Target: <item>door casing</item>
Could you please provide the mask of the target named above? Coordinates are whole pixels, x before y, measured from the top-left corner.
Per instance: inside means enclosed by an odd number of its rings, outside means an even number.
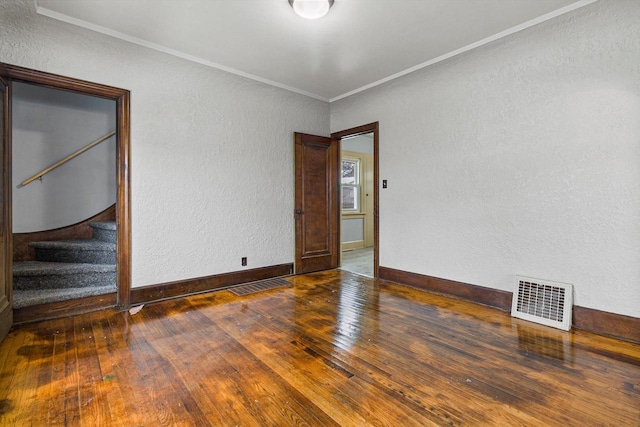
[[[333,139],[341,140],[343,138],[373,133],[373,157],[374,161],[373,172],[374,204],[373,209],[374,221],[374,268],[373,270],[375,279],[379,277],[378,270],[379,272],[379,188],[379,122],[375,122],[356,127],[330,134]]]
[[[340,262],[340,221],[341,207],[339,201],[339,195],[340,147],[342,138],[372,133],[373,137],[374,166],[373,170],[374,202],[374,278],[378,278],[379,264],[379,122],[375,122],[333,133],[330,139],[335,144],[334,148],[338,153],[335,157],[335,163],[332,174],[336,182],[324,183],[333,188],[332,197],[332,210],[328,215],[332,216],[326,221],[336,218],[335,225],[330,231],[333,241],[338,257],[335,263],[323,269],[335,268],[339,266]],[[305,268],[300,268],[302,251],[300,242],[303,237],[300,225],[301,220],[300,215],[304,215],[300,199],[300,177],[297,171],[300,161],[296,156],[296,169],[295,188],[296,188],[294,213],[296,225],[295,229],[296,249],[295,247],[296,274],[306,273]],[[300,134],[296,133],[296,145]]]
[[[0,286],[0,341],[7,335],[13,323],[12,290],[12,237],[11,208],[10,204],[11,196],[11,126],[11,94],[11,87],[8,80],[0,74],[0,91],[2,107],[2,146],[0,150],[0,161],[2,165],[0,189],[2,202],[0,213],[0,263],[2,267],[2,276]]]
[[[0,63],[0,72],[8,81],[10,91],[12,81],[16,81],[61,90],[108,99],[116,101],[116,178],[117,184],[116,207],[117,240],[116,245],[116,279],[118,292],[118,306],[123,309],[130,307],[131,273],[131,219],[130,196],[130,92],[127,90],[17,66],[13,65]],[[11,198],[8,202],[9,225],[3,231],[11,235]],[[11,153],[11,142],[5,138],[3,149]],[[11,173],[6,184],[11,188]],[[11,270],[2,272],[10,277]]]

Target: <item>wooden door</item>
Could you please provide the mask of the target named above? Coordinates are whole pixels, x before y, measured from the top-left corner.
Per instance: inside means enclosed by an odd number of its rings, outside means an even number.
[[[339,263],[340,237],[339,230],[339,173],[340,153],[338,140],[325,137],[295,133],[295,197],[296,243],[295,270],[297,274],[337,268]]]
[[[2,162],[2,173],[0,173],[0,188],[2,204],[0,211],[0,276],[0,341],[6,336],[13,322],[12,297],[12,249],[11,200],[11,145],[10,140],[11,136],[10,119],[10,89],[6,81],[0,75],[0,93],[2,97],[0,104],[0,119],[2,132],[0,138],[0,158]]]

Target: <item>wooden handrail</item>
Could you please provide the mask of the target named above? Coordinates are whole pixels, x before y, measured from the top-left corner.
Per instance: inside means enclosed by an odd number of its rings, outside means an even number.
[[[38,173],[29,178],[21,183],[19,187],[23,187],[46,174],[65,163],[93,147],[105,140],[116,134],[116,131],[113,131],[77,150],[76,151]]]

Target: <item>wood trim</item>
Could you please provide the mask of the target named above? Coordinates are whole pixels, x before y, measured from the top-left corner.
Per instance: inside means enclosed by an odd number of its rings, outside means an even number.
[[[380,279],[407,285],[424,290],[453,296],[506,311],[510,311],[513,293],[509,292],[425,275],[398,270],[386,267],[380,267]],[[627,316],[578,306],[574,306],[572,327],[602,335],[624,340],[640,343],[640,318]]]
[[[379,278],[379,202],[379,194],[380,190],[379,181],[379,122],[374,122],[364,125],[332,133],[330,137],[340,140],[345,137],[350,136],[356,136],[372,132],[374,136],[373,140],[374,164],[373,176],[374,196],[374,210],[373,214],[374,230],[374,268],[373,273],[375,278]]]
[[[0,295],[0,343],[8,333],[13,323],[14,315],[14,310],[12,310],[12,305],[9,300],[7,295]]]
[[[2,277],[0,285],[0,342],[5,338],[13,322],[13,311],[12,304],[13,300],[12,253],[13,242],[12,227],[12,129],[12,111],[11,98],[13,88],[5,69],[0,65],[0,73],[2,77],[1,101],[3,106],[2,129],[2,146],[0,150],[1,156],[2,170],[1,197],[2,203],[0,216],[2,220],[0,225],[1,263],[4,269],[0,273]]]
[[[381,266],[379,270],[380,278],[386,280],[408,285],[431,292],[435,292],[453,296],[510,312],[512,299],[512,293],[480,286],[425,275],[403,271]]]
[[[117,148],[116,152],[117,162],[117,188],[116,211],[117,234],[116,267],[116,276],[118,287],[118,307],[127,309],[130,305],[131,293],[131,201],[130,176],[130,92],[126,91],[117,98]]]
[[[215,275],[160,284],[141,287],[133,288],[131,292],[131,304],[136,304],[152,302],[228,288],[233,286],[255,281],[278,277],[291,275],[293,271],[293,264],[290,263]]]
[[[573,306],[573,327],[587,331],[596,333],[630,341],[640,343],[640,318],[633,317],[577,306]]]
[[[123,89],[64,76],[31,69],[4,63],[0,64],[7,77],[11,79],[59,90],[66,90],[77,93],[90,95],[115,100],[129,91]]]
[[[87,239],[91,238],[93,234],[93,230],[89,225],[90,222],[108,221],[115,221],[115,204],[103,211],[83,221],[71,225],[50,230],[41,231],[26,233],[13,233],[13,261],[16,262],[30,261],[35,260],[35,250],[29,246],[29,243],[39,241],[61,240],[74,239]]]
[[[54,89],[63,90],[109,99],[116,101],[117,135],[116,151],[117,183],[116,213],[117,233],[117,242],[116,246],[117,266],[118,305],[122,308],[127,308],[130,304],[131,274],[131,221],[130,198],[130,92],[127,90],[50,73],[25,68],[9,64],[0,63],[0,67],[7,78]]]
[[[22,308],[14,310],[14,324],[20,324],[46,320],[70,316],[115,307],[117,302],[117,297],[115,292],[110,294],[100,295],[50,303],[41,304]]]
[[[332,133],[330,137],[340,139],[347,137],[352,137],[369,133],[376,132],[378,128],[378,122],[371,123],[344,130]]]

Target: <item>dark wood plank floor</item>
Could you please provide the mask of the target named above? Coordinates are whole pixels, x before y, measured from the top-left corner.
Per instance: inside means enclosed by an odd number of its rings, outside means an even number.
[[[241,297],[224,291],[147,305],[137,314],[105,311],[18,327],[0,346],[0,425],[85,425],[158,426],[162,425],[279,426],[291,425],[340,426],[388,425],[393,426],[457,425],[540,426],[640,426],[640,346],[580,331],[564,332],[519,321],[500,311],[336,270],[290,278],[293,286]]]

